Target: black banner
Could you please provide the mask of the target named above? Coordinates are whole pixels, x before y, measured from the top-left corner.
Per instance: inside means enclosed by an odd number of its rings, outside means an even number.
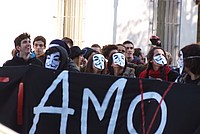
[[[200,87],[195,85],[179,84],[175,83],[163,82],[154,80],[131,78],[126,78],[103,75],[97,75],[81,73],[76,73],[65,71],[53,71],[34,66],[25,66],[23,67],[2,67],[0,71],[0,123],[1,123],[20,133],[66,133],[81,134],[106,133],[114,133],[118,134],[135,133],[141,133],[145,134],[152,133],[180,134],[185,133],[200,133],[199,127],[200,121]]]

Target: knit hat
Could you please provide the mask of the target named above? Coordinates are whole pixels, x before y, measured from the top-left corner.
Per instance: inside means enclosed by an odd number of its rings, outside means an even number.
[[[49,45],[49,48],[56,46],[60,46],[64,48],[64,50],[65,48],[68,54],[69,56],[71,52],[67,44],[63,41],[59,39],[54,39],[56,40],[52,40]]]
[[[161,42],[159,37],[155,35],[154,35],[152,36],[151,36],[150,40],[153,46],[154,45],[158,47],[161,47]]]
[[[88,60],[89,56],[94,52],[97,52],[93,49],[88,47],[86,47],[82,49],[84,51],[83,56],[85,58]]]
[[[78,46],[72,46],[70,49],[71,52],[70,57],[72,59],[73,59],[79,56],[80,55],[84,54],[85,51],[80,49],[80,47]]]

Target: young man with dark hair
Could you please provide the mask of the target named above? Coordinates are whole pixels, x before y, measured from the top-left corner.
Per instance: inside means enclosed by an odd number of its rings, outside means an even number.
[[[101,54],[102,53],[101,46],[97,44],[93,44],[92,46],[91,44],[91,48],[100,53]]]
[[[35,54],[32,52],[31,51],[31,44],[30,35],[28,33],[24,33],[22,34],[21,34],[17,37],[15,38],[14,42],[16,51],[16,55],[10,60],[6,61],[3,65],[4,66],[15,66],[26,65],[33,64],[41,66],[43,65],[41,61],[40,60],[36,58]]]
[[[128,41],[123,42],[123,46],[124,45],[126,49],[125,56],[127,60],[127,62],[132,63],[139,65],[139,64],[143,64],[143,63],[138,57],[134,56],[134,44],[130,41],[126,40]]]
[[[33,41],[33,45],[34,53],[35,53],[37,58],[40,59],[44,64],[45,52],[44,50],[46,49],[46,39],[42,36],[38,36],[36,37],[35,37]]]

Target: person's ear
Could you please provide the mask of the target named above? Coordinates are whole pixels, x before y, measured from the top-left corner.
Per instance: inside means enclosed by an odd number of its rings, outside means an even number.
[[[15,48],[19,53],[20,50],[20,46],[16,46]]]

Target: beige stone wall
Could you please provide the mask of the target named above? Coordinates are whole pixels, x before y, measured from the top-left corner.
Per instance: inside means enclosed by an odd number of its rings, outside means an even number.
[[[68,37],[72,38],[74,42],[74,45],[78,45],[78,46],[82,47],[84,32],[83,34],[84,17],[84,0],[64,0],[64,12],[63,29],[63,37],[67,36]]]

